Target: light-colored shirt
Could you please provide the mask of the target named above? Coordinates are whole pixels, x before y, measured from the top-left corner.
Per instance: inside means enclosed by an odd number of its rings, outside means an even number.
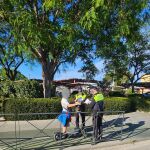
[[[67,99],[66,98],[62,98],[61,103],[63,111],[62,109],[62,111],[68,112],[69,111],[68,108],[69,103]]]

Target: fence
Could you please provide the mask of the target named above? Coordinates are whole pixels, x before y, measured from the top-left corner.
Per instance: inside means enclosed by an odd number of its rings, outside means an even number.
[[[103,138],[93,142],[94,137],[93,122],[93,118],[92,114],[88,113],[85,112],[85,128],[81,128],[79,131],[75,130],[76,121],[75,118],[75,114],[77,113],[70,113],[72,114],[72,118],[70,124],[68,128],[68,136],[65,138],[62,136],[61,131],[62,126],[60,122],[59,122],[57,118],[59,114],[60,113],[33,113],[27,114],[29,113],[19,114],[0,114],[0,118],[2,116],[5,118],[11,118],[15,121],[0,121],[0,148],[4,150],[8,149],[12,150],[16,150],[47,149],[63,149],[63,148],[87,144],[95,144],[103,141],[116,140],[120,140],[122,139],[122,135],[124,116],[124,112],[122,111],[108,111],[106,112],[99,112],[99,114],[98,115],[102,113],[104,114],[103,118],[103,122],[102,126],[103,128],[102,133],[98,136],[103,136],[101,137]],[[53,119],[40,119],[43,118],[47,118],[47,117],[51,118],[55,118]],[[80,123],[80,127],[82,127],[82,123]],[[80,117],[80,122],[81,122],[81,118]]]

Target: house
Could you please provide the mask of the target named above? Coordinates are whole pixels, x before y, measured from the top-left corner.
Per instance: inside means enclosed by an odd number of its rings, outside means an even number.
[[[84,90],[88,91],[90,86],[97,86],[97,81],[95,80],[89,80],[83,79],[71,78],[73,79],[58,80],[56,81],[55,79],[54,83],[56,86],[56,91],[59,92],[61,88],[59,87],[64,86],[69,88],[71,93],[74,91],[81,90],[81,89]]]

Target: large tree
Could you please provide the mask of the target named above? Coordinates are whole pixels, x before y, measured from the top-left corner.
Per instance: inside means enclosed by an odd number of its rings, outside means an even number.
[[[12,32],[16,40],[17,39],[19,48],[26,47],[26,51],[30,51],[37,60],[41,63],[42,67],[43,80],[44,96],[48,98],[51,94],[51,89],[50,87],[56,71],[61,64],[67,62],[74,62],[75,58],[79,57],[83,57],[89,54],[92,50],[91,45],[97,45],[96,49],[103,49],[107,54],[107,48],[112,46],[111,44],[117,40],[123,35],[127,35],[135,27],[138,20],[135,16],[139,13],[140,10],[144,8],[145,0],[140,3],[139,1],[135,3],[134,1],[131,2],[122,0],[119,4],[117,0],[109,1],[110,0],[103,1],[105,0],[72,0],[74,1],[69,0],[65,1],[59,0],[37,0],[29,1],[8,0],[1,2],[0,12],[0,16],[9,23],[12,27]],[[131,12],[130,10],[134,10],[136,12]]]
[[[121,1],[115,0],[92,0],[92,1],[88,3],[89,10],[87,12],[86,9],[81,13],[84,13],[84,17],[80,20],[86,29],[90,32],[94,42],[95,42],[96,48],[96,55],[100,56],[107,56],[115,49],[127,41],[135,42],[136,38],[140,36],[140,32],[139,31],[147,22],[149,14],[149,12],[147,8],[149,3],[149,0],[130,0],[132,1],[126,0],[119,0]],[[114,50],[114,54],[115,56],[115,52]]]
[[[140,39],[131,43],[129,42],[128,44],[127,41],[124,45],[124,52],[121,47],[119,48],[113,49],[113,53],[110,52],[109,55],[110,53],[109,59],[107,58],[106,62],[107,70],[113,73],[114,72],[110,70],[115,70],[115,72],[114,76],[117,74],[118,77],[121,77],[126,76],[131,84],[132,88],[132,92],[134,92],[134,86],[137,81],[139,81],[144,74],[149,73],[150,67],[150,45],[148,39],[148,38],[141,37],[143,38],[138,38]],[[115,52],[115,56],[114,54]]]
[[[2,67],[3,73],[7,78],[8,79],[14,81],[16,78],[18,73],[18,69],[22,63],[23,63],[25,59],[25,55],[23,54],[22,50],[19,50],[16,45],[17,44],[12,34],[11,33],[11,28],[9,24],[2,19],[1,21],[0,19],[0,67]]]
[[[42,66],[43,87],[44,91],[44,97],[49,97],[51,94],[51,89],[52,81],[56,72],[61,64],[67,62],[74,63],[77,56],[82,57],[84,56],[84,54],[88,55],[90,50],[89,46],[86,45],[89,43],[89,37],[88,33],[84,32],[76,23],[79,17],[77,7],[78,4],[76,2],[56,0],[48,1],[35,0],[33,1],[27,1],[7,0],[2,3],[1,8],[1,18],[2,18],[11,25],[12,29],[11,31],[18,43],[18,48],[25,48],[26,51],[30,51],[36,60],[40,62]],[[84,41],[85,37],[87,39]],[[84,49],[84,51],[81,50]]]
[[[98,68],[94,65],[93,60],[87,59],[89,60],[84,60],[86,61],[85,63],[83,59],[84,64],[78,72],[84,73],[83,74],[83,75],[87,80],[91,80],[95,78],[94,77],[98,74],[99,71]]]
[[[142,44],[142,47],[143,51],[145,51],[146,45],[144,48],[144,45],[139,41],[143,41],[140,30],[147,22],[149,18],[148,19],[149,13],[148,8],[149,4],[149,0],[142,0],[144,1],[139,0],[135,1],[121,0],[120,1],[116,0],[108,1],[110,0],[103,1],[105,0],[94,0],[89,4],[90,9],[85,14],[81,21],[82,24],[84,24],[85,28],[89,30],[90,31],[96,46],[96,55],[110,61],[106,61],[113,67],[115,67],[115,73],[117,67],[120,68],[126,68],[127,66],[128,70],[129,74],[128,73],[128,78],[132,83],[137,81],[139,78],[137,74],[139,72],[140,72],[144,71],[144,67],[141,71],[142,66],[139,70],[136,70],[131,77],[130,67],[131,58],[131,56],[134,60],[138,58],[132,57],[132,56],[134,52],[133,49],[141,49],[136,47],[136,44]],[[148,56],[141,56],[141,58],[137,55],[141,60],[139,63],[142,61],[142,63],[146,61],[147,57]],[[119,71],[125,72],[123,71],[127,71],[127,69],[123,69]],[[140,52],[141,54],[145,55],[145,52],[144,52]],[[137,79],[133,78],[133,76],[137,78]],[[113,71],[114,73],[114,68]]]

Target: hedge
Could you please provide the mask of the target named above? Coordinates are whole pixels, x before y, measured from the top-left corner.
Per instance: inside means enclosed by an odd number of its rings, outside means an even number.
[[[111,91],[107,94],[111,97],[125,97],[125,92],[123,91]]]
[[[3,110],[5,114],[12,113],[18,114],[21,113],[46,113],[61,112],[62,108],[61,107],[61,98],[50,98],[52,99],[46,98],[47,99],[41,98],[31,98],[29,99],[8,99],[4,101],[4,106]],[[105,98],[105,111],[119,111],[132,112],[138,110],[136,109],[143,111],[150,111],[150,99],[143,99],[139,97],[129,97],[131,98],[125,97],[107,97],[109,98]],[[35,116],[29,115],[27,116],[23,116],[19,117],[19,120],[29,119],[49,119],[54,118],[58,115],[41,115]],[[8,120],[13,120],[16,118],[8,116],[5,118]],[[91,109],[88,107],[86,107],[86,112],[91,112]]]
[[[50,98],[52,99],[46,98],[34,98],[30,99],[8,99],[4,104],[4,113],[6,114],[15,113],[13,114],[27,113],[31,114],[32,113],[46,113],[61,112],[62,108],[61,107],[60,101],[62,100],[59,98]],[[20,118],[15,118],[12,116],[6,116],[6,119],[9,120],[19,119],[20,120],[29,119],[27,120],[40,119],[51,119],[56,117],[58,115],[26,115],[22,116],[16,116]]]
[[[130,112],[132,110],[131,107],[131,102],[128,98],[124,97],[107,97],[109,98],[105,98],[104,105],[105,103],[105,111],[121,111]]]
[[[150,98],[144,98],[143,97],[139,98],[136,102],[136,106],[137,110],[142,111],[150,112]]]

